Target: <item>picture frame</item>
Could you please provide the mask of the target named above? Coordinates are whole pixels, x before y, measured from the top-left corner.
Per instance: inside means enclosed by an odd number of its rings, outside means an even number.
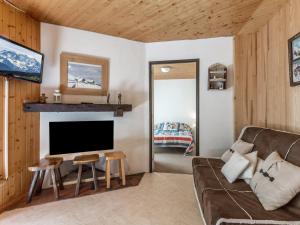
[[[300,33],[297,34],[288,40],[289,61],[289,72],[290,82],[290,86],[295,86],[300,85]]]
[[[105,58],[87,55],[75,53],[62,52],[60,56],[60,87],[62,94],[81,95],[106,96],[108,92],[109,74],[109,59]]]

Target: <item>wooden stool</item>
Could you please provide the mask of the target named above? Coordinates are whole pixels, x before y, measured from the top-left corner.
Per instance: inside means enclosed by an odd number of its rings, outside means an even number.
[[[114,152],[108,152],[104,153],[104,155],[106,159],[106,176],[107,188],[110,188],[110,184],[111,174],[110,175],[111,170],[111,166],[110,161],[113,160],[118,160],[119,162],[119,176],[122,180],[122,185],[124,186],[126,185],[125,170],[124,160],[126,157],[126,155],[121,151],[116,151]]]
[[[82,165],[87,164],[91,164],[94,183],[94,188],[96,192],[97,188],[97,179],[96,177],[95,164],[97,160],[98,162],[99,156],[98,154],[92,154],[90,155],[84,155],[76,156],[73,161],[74,166],[75,165],[79,165],[77,183],[76,185],[75,196],[78,196],[80,187],[82,170]]]
[[[46,170],[50,171],[52,181],[53,185],[54,193],[55,198],[58,199],[59,195],[59,190],[57,189],[57,185],[56,181],[58,178],[60,189],[62,190],[64,189],[60,171],[60,166],[63,162],[63,158],[59,157],[55,157],[51,158],[41,159],[39,163],[29,167],[28,168],[29,171],[34,172],[34,176],[31,183],[28,195],[27,202],[27,204],[31,202],[34,191],[36,188],[36,193],[40,193],[41,191],[45,175]]]

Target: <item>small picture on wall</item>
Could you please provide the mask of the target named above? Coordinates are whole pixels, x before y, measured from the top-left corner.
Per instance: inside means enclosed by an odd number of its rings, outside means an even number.
[[[293,66],[292,64],[293,69],[292,67],[293,73],[292,71],[293,75],[293,80],[294,84],[296,82],[300,82],[300,59],[293,61]]]
[[[299,59],[300,57],[300,37],[297,38],[292,41],[292,50],[293,60]]]
[[[108,90],[109,66],[109,61],[107,58],[103,58],[94,56],[85,55],[74,53],[70,53],[62,52],[61,55],[61,90],[63,94],[86,95],[96,95],[107,96]]]
[[[97,65],[81,63],[73,62],[69,61],[68,64],[68,87],[71,88],[86,88],[97,89],[101,89],[102,79],[102,67],[101,65]]]
[[[288,43],[289,47],[289,61],[290,79],[290,86],[295,86],[300,85],[300,33],[289,39]]]

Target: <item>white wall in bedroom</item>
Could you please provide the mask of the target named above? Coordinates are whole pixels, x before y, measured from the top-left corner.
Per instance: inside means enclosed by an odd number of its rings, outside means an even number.
[[[128,40],[70,28],[42,23],[41,26],[41,50],[45,55],[44,75],[41,90],[49,96],[49,101],[51,101],[53,90],[59,88],[60,82],[60,53],[64,51],[104,57],[109,58],[110,62],[110,77],[109,84],[112,95],[112,100],[116,100],[116,94],[119,90],[123,95],[125,102],[133,104],[133,111],[124,114],[124,117],[118,118],[114,118],[112,113],[94,113],[90,112],[84,113],[41,113],[40,120],[40,138],[41,158],[49,153],[49,133],[48,122],[53,121],[92,120],[115,120],[115,140],[114,144],[116,149],[125,151],[128,157],[129,173],[135,173],[147,170],[148,162],[147,163],[148,144],[145,137],[145,122],[148,118],[147,97],[147,88],[145,80],[145,47],[143,43]],[[67,102],[106,102],[106,97],[78,96],[64,96],[63,100]]]
[[[195,125],[196,121],[196,79],[167,79],[165,80],[154,80],[153,85],[154,96],[153,100],[154,100],[153,106],[154,110],[154,123],[167,122],[183,122],[191,126]]]
[[[146,43],[146,61],[172,60],[198,58],[200,59],[200,155],[205,156],[220,156],[224,149],[230,147],[234,139],[233,102],[233,90],[232,83],[227,90],[221,91],[208,91],[207,82],[208,67],[212,64],[218,62],[226,65],[232,70],[233,58],[233,37],[220,37],[222,38],[217,38],[193,40],[175,41],[151,43]],[[229,79],[233,80],[232,71],[229,75]],[[148,85],[149,80],[146,80],[146,84]]]

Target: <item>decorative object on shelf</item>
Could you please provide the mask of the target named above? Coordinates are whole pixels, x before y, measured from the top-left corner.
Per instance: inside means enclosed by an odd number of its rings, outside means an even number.
[[[107,96],[108,88],[109,66],[109,59],[79,54],[69,53],[61,53],[60,58],[61,89],[63,94],[86,95],[94,95]]]
[[[62,101],[62,96],[60,92],[61,91],[57,89],[57,90],[54,91],[53,96],[54,103],[61,103]]]
[[[122,94],[120,92],[118,95],[118,104],[123,104],[121,103],[122,101]]]
[[[39,100],[39,103],[45,104],[46,102],[47,97],[48,98],[45,93],[42,93]]]
[[[300,85],[300,33],[299,33],[288,40],[289,56],[289,62],[290,80],[290,86],[295,86]]]
[[[107,98],[107,104],[110,104],[110,93],[108,93]]]
[[[227,77],[227,68],[225,65],[218,63],[211,65],[208,69],[208,89],[211,90],[222,90],[226,89]]]

